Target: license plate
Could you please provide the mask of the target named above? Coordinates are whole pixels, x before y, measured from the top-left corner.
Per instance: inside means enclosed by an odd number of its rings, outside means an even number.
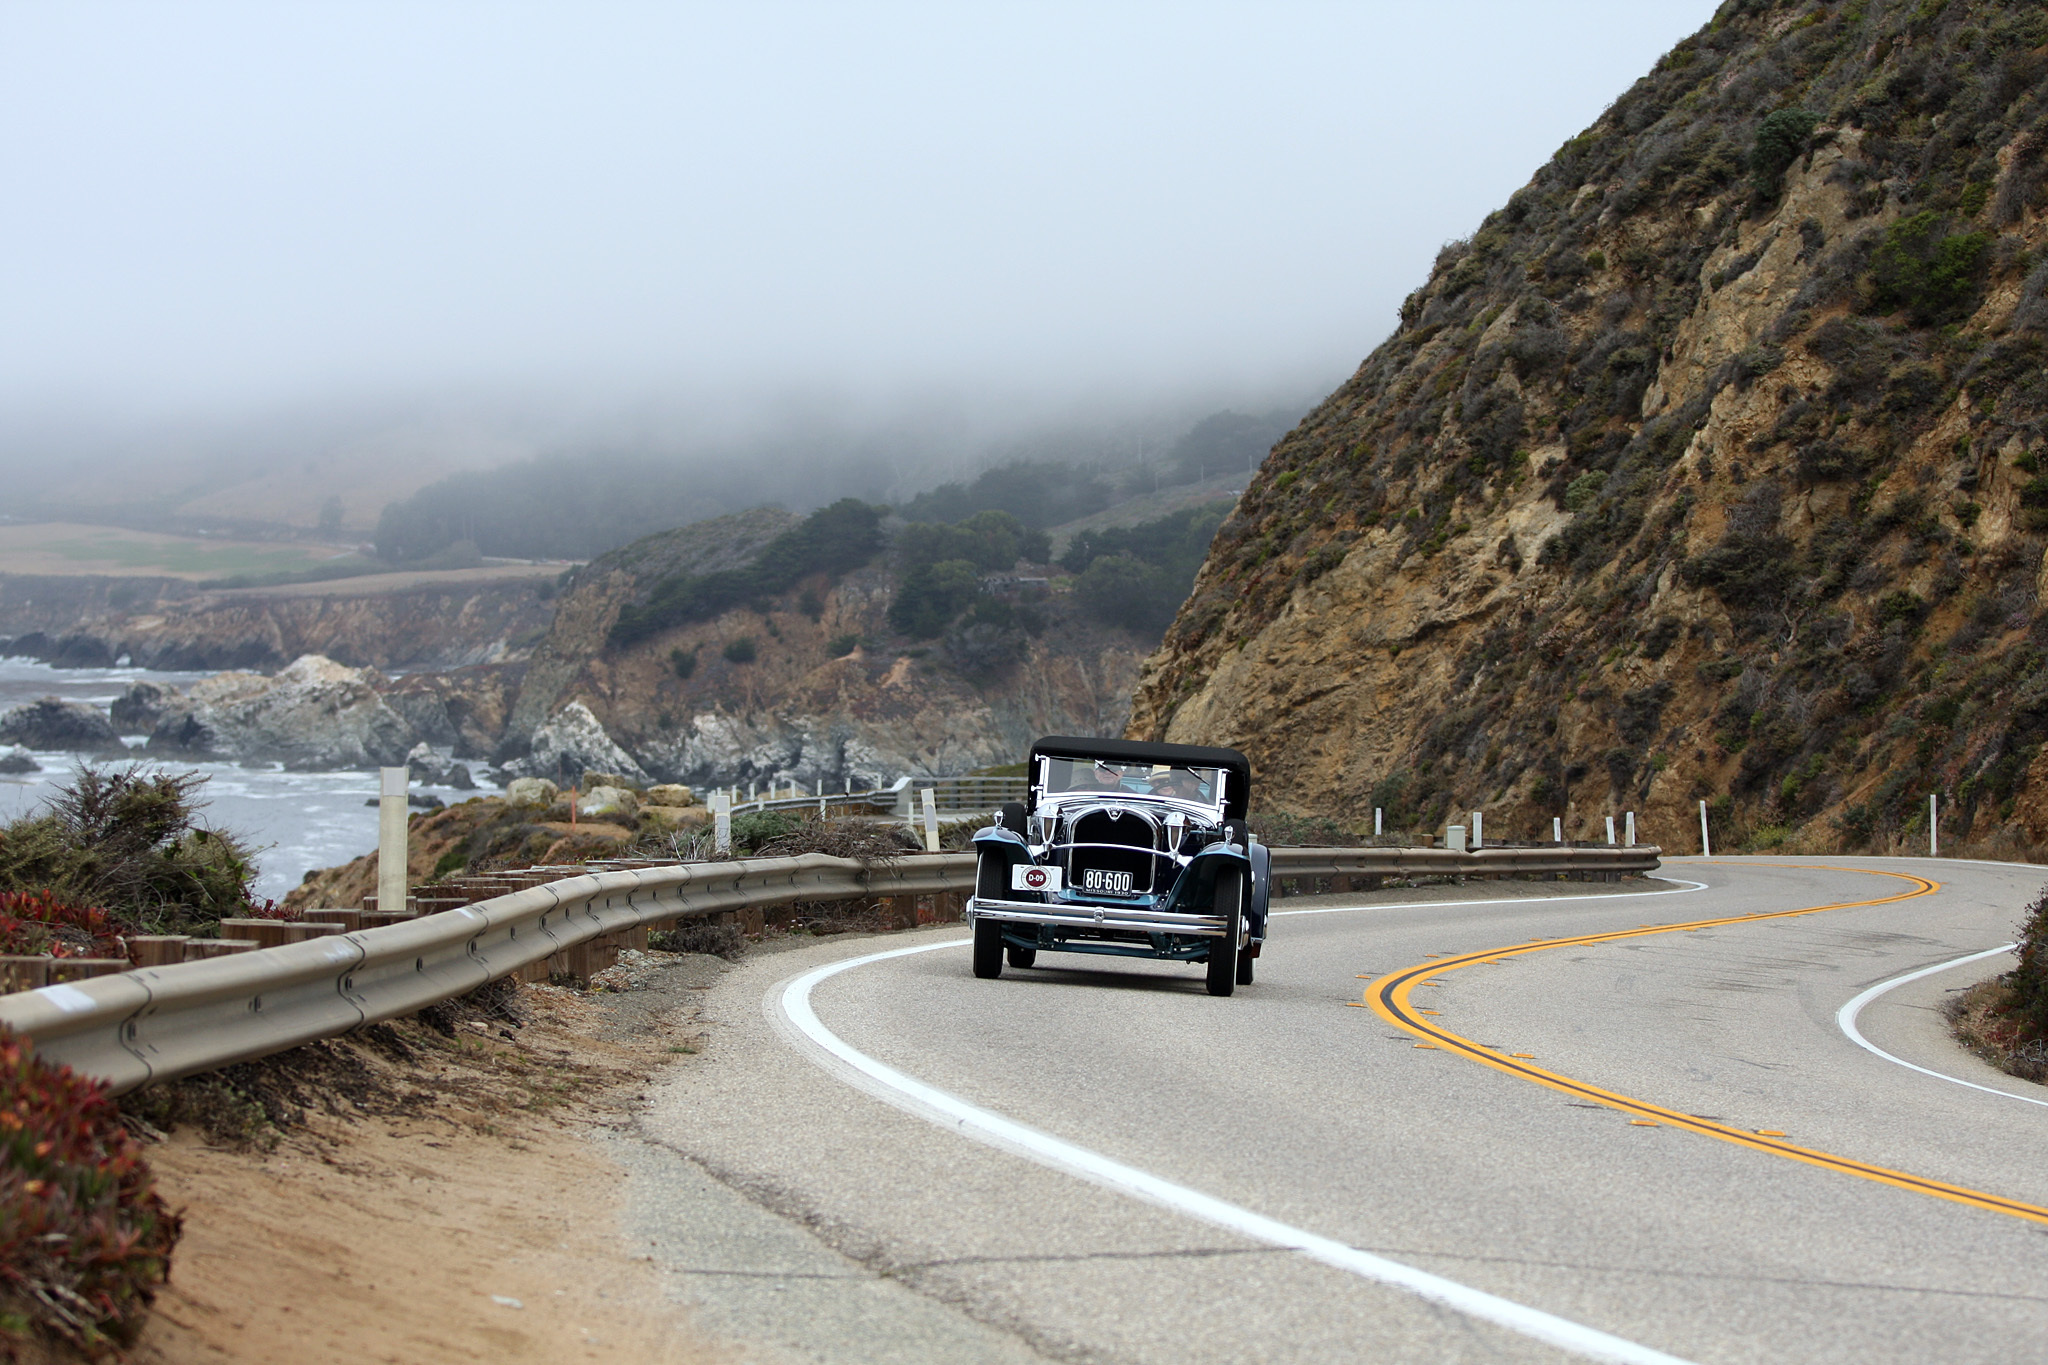
[[[1134,877],[1130,871],[1115,871],[1090,868],[1082,872],[1082,887],[1085,891],[1112,894],[1128,895],[1133,893]]]
[[[1044,867],[1021,864],[1013,864],[1011,868],[1011,889],[1039,892],[1057,892],[1061,885],[1061,870],[1057,867]]]

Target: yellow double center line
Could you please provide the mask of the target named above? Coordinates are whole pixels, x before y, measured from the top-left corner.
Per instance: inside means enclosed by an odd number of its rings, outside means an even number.
[[[1564,947],[1599,944],[1657,935],[1816,914],[1841,909],[1881,905],[1932,894],[1940,884],[1914,875],[1879,870],[1831,867],[1823,870],[1862,872],[1911,882],[1914,888],[1892,896],[1801,908],[1543,940],[1434,960],[1382,976],[1369,986],[1366,1000],[1380,1017],[1447,1050],[1506,1073],[1637,1116],[1763,1152],[1987,1210],[2048,1224],[2047,1208],[1866,1163],[1732,1127],[1600,1088],[1484,1047],[1425,1018],[1409,997],[1414,987],[1425,980],[1478,963],[1499,961]]]

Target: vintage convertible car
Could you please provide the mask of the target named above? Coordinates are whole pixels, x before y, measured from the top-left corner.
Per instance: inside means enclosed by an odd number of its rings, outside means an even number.
[[[1224,997],[1250,981],[1265,937],[1271,855],[1248,831],[1249,764],[1243,754],[1231,749],[1049,736],[1035,743],[1029,757],[1030,806],[1009,802],[995,825],[976,832],[977,882],[966,915],[973,928],[973,969],[976,977],[997,978],[1005,965],[1030,968],[1043,950],[1205,962],[1208,993]]]

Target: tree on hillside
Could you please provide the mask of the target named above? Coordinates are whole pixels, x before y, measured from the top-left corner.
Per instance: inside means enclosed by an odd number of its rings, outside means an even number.
[[[1177,472],[1177,482],[1193,482],[1227,471],[1252,471],[1265,456],[1276,440],[1290,428],[1293,419],[1278,415],[1250,416],[1226,409],[1202,419],[1170,449],[1165,462]]]

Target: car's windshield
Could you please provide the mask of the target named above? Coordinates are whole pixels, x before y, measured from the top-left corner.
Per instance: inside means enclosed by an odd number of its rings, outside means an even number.
[[[1145,795],[1175,798],[1211,807],[1219,806],[1222,801],[1222,770],[1211,767],[1190,767],[1104,759],[1048,757],[1042,759],[1043,795],[1052,796],[1068,794]]]

